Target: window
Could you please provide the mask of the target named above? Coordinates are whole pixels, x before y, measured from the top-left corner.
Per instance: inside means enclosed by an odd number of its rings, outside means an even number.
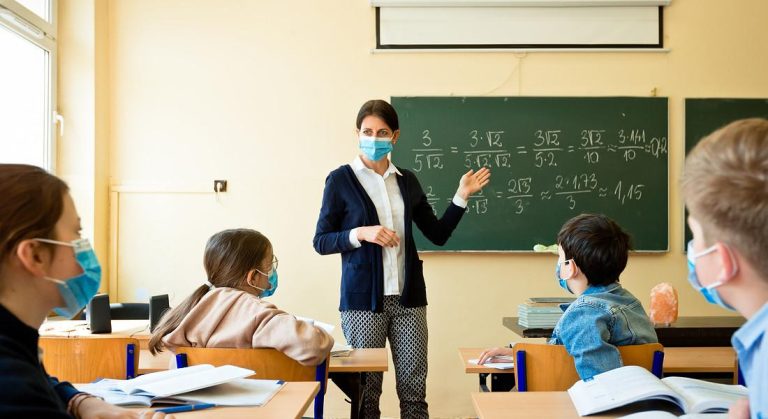
[[[55,5],[54,0],[0,0],[0,63],[0,114],[0,163],[25,163],[40,166],[50,171],[54,170],[54,150],[53,131],[55,103],[55,58],[56,48],[53,12]]]
[[[663,7],[672,0],[489,0],[481,1],[459,0],[370,0],[376,9],[377,49],[475,49],[498,48],[522,49],[583,48],[663,48]]]

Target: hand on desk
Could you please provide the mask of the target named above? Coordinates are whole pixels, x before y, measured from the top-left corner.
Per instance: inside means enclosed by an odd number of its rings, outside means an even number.
[[[149,409],[140,411],[130,410],[112,405],[98,398],[90,397],[81,402],[78,408],[77,417],[84,419],[164,419],[174,419],[175,415],[169,415]]]
[[[482,352],[478,360],[478,365],[484,364],[488,361],[493,357],[500,356],[506,356],[513,357],[513,350],[510,348],[505,348],[499,347],[501,348],[494,348],[488,349]]]

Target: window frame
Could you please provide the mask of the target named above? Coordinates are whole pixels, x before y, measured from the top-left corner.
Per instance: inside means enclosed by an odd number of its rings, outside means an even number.
[[[0,16],[0,25],[47,52],[46,64],[48,68],[48,76],[45,81],[45,88],[47,93],[45,99],[47,108],[44,131],[44,153],[43,160],[45,169],[52,173],[56,173],[57,142],[56,123],[60,117],[57,112],[57,84],[58,64],[57,55],[58,51],[57,36],[58,0],[50,0],[50,23],[14,0],[0,0],[0,13],[9,13],[22,23],[12,23]],[[24,27],[28,25],[33,30],[40,31],[42,35],[39,39]]]

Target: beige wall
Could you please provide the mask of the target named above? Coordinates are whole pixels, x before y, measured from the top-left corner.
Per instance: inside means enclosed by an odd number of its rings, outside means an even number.
[[[177,303],[204,280],[201,259],[205,239],[220,228],[245,226],[259,229],[272,239],[280,263],[280,288],[272,301],[287,311],[338,323],[339,256],[320,257],[313,251],[311,243],[326,173],[355,156],[354,119],[358,108],[366,99],[405,95],[649,95],[653,88],[670,99],[670,252],[662,255],[633,255],[621,281],[647,305],[649,289],[659,281],[668,281],[679,287],[682,315],[720,315],[724,312],[705,303],[687,284],[682,238],[683,216],[678,183],[683,155],[683,98],[688,97],[768,97],[768,32],[763,21],[768,9],[766,1],[675,0],[665,10],[665,43],[670,53],[423,53],[371,54],[374,38],[374,11],[365,0],[306,1],[94,0],[104,8],[85,28],[106,27],[94,40],[108,67],[100,79],[92,67],[98,60],[61,46],[61,62],[76,61],[102,82],[87,86],[81,97],[74,77],[61,79],[62,107],[82,112],[85,119],[106,111],[104,136],[96,136],[96,145],[109,151],[108,173],[115,185],[134,185],[110,203],[120,219],[108,236],[117,239],[116,279],[110,293],[125,301],[167,291]],[[518,303],[530,296],[561,294],[553,278],[554,256],[521,254],[423,254],[429,296],[430,360],[428,399],[433,417],[459,417],[473,415],[468,393],[476,389],[476,378],[463,375],[456,347],[502,345],[516,337],[501,326],[501,317],[514,314]],[[386,374],[382,409],[384,416],[398,416],[393,373]],[[108,231],[106,195],[95,194],[97,236]],[[332,385],[325,406],[330,417],[346,416],[348,408]],[[218,197],[203,193],[215,179],[229,179],[230,192]],[[64,21],[61,33],[81,31],[74,21]],[[77,7],[78,1],[62,0],[62,10]]]

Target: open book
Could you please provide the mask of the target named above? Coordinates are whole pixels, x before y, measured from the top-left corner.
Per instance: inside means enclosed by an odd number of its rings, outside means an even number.
[[[131,380],[104,379],[95,383],[78,385],[78,389],[104,398],[109,403],[122,406],[140,405],[147,406],[163,403],[171,404],[208,403],[231,406],[260,405],[267,402],[283,385],[283,381],[271,380],[250,380],[243,378],[254,374],[254,371],[229,365],[218,367],[206,364],[158,372],[144,375]]]
[[[568,392],[580,416],[601,412],[642,400],[667,400],[677,405],[686,413],[714,413],[727,411],[730,405],[739,399],[747,396],[747,390],[744,386],[720,384],[682,377],[670,377],[659,379],[647,370],[637,366],[624,366],[598,375],[587,381],[579,381],[570,388]]]

